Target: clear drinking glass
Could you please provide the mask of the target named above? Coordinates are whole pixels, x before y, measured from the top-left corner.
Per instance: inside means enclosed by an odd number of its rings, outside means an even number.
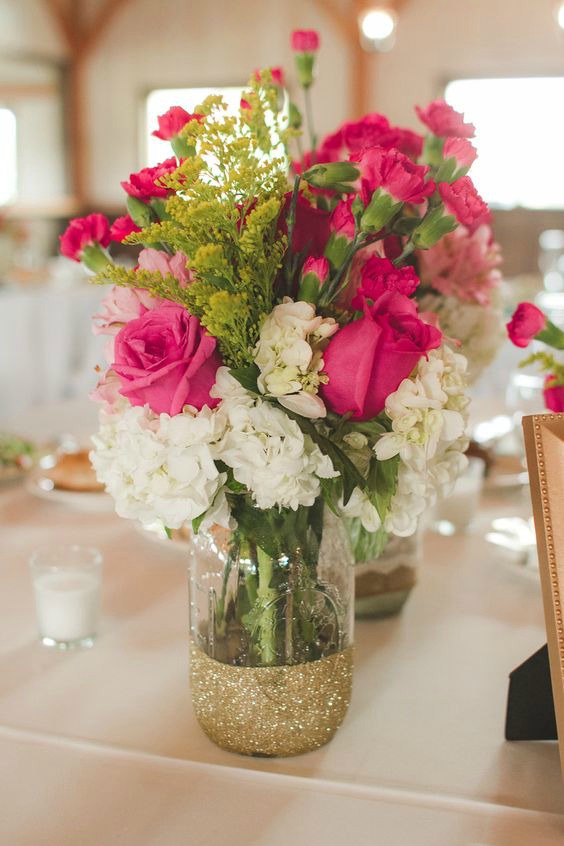
[[[34,592],[38,626],[41,644],[62,650],[78,648],[88,648],[93,645],[98,626],[102,565],[102,553],[95,548],[76,545],[59,545],[42,548],[34,552],[29,561]]]
[[[467,529],[478,512],[485,470],[485,463],[480,457],[470,457],[468,467],[457,480],[452,493],[437,502],[433,515],[432,529],[444,535],[452,535]]]

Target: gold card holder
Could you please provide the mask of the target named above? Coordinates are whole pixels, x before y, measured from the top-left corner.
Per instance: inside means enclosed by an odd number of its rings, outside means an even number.
[[[564,591],[564,413],[531,415],[523,418],[523,426],[536,535],[547,639],[548,655],[553,704],[558,734],[564,739],[564,622],[563,613]],[[538,700],[539,708],[547,713],[547,701],[550,694],[546,670],[546,652],[543,659],[540,649],[518,672],[527,666],[534,667],[536,681],[528,686],[532,702]],[[564,742],[560,746],[561,766],[564,774]],[[524,737],[510,737],[507,739],[528,739]]]

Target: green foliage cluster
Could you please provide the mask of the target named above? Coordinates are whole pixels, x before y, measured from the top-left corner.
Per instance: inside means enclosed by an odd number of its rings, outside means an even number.
[[[252,81],[244,99],[250,107],[242,106],[237,117],[226,115],[226,106],[221,97],[211,96],[195,109],[205,119],[190,121],[181,132],[181,137],[195,154],[183,160],[175,172],[163,178],[162,184],[173,191],[158,217],[126,240],[130,243],[138,243],[175,253],[181,250],[187,255],[194,282],[182,290],[172,276],[164,278],[157,273],[129,271],[110,265],[98,275],[97,281],[145,288],[151,293],[185,305],[216,338],[226,363],[234,367],[249,366],[263,318],[273,309],[274,282],[286,250],[287,238],[277,227],[288,186],[286,148],[293,131],[282,124],[277,102],[278,93],[268,71]]]

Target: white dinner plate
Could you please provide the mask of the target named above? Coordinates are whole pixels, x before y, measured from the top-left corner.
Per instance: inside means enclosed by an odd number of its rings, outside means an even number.
[[[54,487],[52,481],[44,475],[43,470],[39,469],[29,474],[24,485],[26,490],[32,495],[52,502],[56,502],[65,505],[74,510],[93,512],[111,512],[115,509],[113,500],[106,492],[84,492],[63,490]]]

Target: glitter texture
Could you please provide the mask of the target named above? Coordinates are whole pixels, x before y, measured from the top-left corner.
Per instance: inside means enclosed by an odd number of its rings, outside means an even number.
[[[190,672],[192,700],[197,718],[202,728],[211,740],[224,749],[246,755],[269,757],[298,755],[326,744],[333,736],[343,720],[349,705],[352,687],[353,649],[349,647],[328,657],[302,664],[272,667],[240,667],[222,663],[211,658],[192,643]]]

